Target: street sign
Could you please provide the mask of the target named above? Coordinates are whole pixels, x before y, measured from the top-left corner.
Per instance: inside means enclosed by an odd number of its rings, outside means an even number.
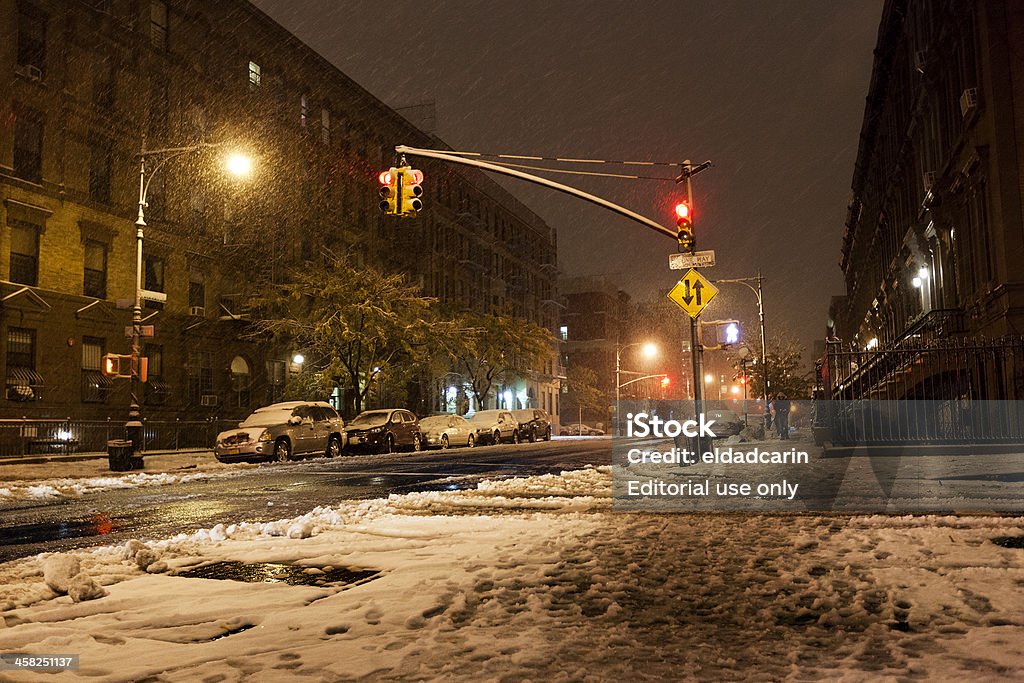
[[[143,289],[139,291],[140,298],[143,300],[161,303],[166,303],[167,297],[166,293]]]
[[[669,254],[669,268],[673,270],[682,270],[690,268],[707,267],[711,267],[716,265],[714,250],[698,251],[694,254],[682,253]]]
[[[708,280],[697,271],[691,268],[686,273],[668,293],[667,297],[685,310],[690,317],[696,319],[702,311],[717,294],[719,290]]]
[[[155,336],[155,325],[140,325],[140,337],[145,338],[150,338]],[[132,326],[125,326],[125,338],[132,338],[134,330]]]

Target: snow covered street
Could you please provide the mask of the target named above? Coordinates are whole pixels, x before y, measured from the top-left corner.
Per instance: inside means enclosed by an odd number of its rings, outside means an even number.
[[[1022,535],[1021,518],[611,513],[610,470],[603,466],[552,475],[486,481],[471,490],[422,492],[318,508],[302,516],[275,522],[222,525],[175,538],[31,558],[0,565],[1,653],[80,654],[80,668],[56,679],[149,680],[402,680],[611,680],[637,675],[655,678],[769,679],[903,677],[1002,679],[1024,672],[1024,554],[995,544],[993,538]],[[314,580],[297,585],[174,576],[216,562],[295,564]],[[352,584],[329,580],[339,568],[374,571]],[[54,577],[62,571],[77,588],[71,597]],[[38,680],[39,672],[3,672],[13,680]]]

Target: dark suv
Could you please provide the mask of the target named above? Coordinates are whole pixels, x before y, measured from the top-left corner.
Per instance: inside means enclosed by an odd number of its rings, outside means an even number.
[[[401,409],[383,409],[362,412],[349,423],[346,430],[347,438],[347,449],[354,451],[385,453],[390,453],[400,449],[421,450],[423,441],[418,420],[410,411]]]
[[[527,439],[532,442],[539,440],[550,440],[552,435],[552,430],[549,416],[547,412],[541,409],[528,409],[514,410],[513,415],[518,420],[520,427],[520,438]]]

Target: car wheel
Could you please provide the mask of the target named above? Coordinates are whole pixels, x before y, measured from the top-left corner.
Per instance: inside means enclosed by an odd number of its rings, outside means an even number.
[[[392,434],[387,434],[381,444],[380,451],[382,453],[389,454],[394,452],[394,438]]]
[[[328,458],[333,458],[341,454],[341,443],[339,438],[335,436],[331,436],[326,447],[325,456]]]
[[[514,444],[518,444],[521,442],[520,435],[518,430],[514,430],[513,432],[512,439],[512,443]]]
[[[496,430],[495,430],[492,435],[492,440],[495,445],[500,443],[500,431]]]
[[[468,437],[467,443],[467,447],[470,448],[474,448],[476,444],[475,440],[474,435],[470,434]]]
[[[448,449],[450,445],[449,438],[447,434],[443,434],[441,440],[441,448],[444,449]]]
[[[291,460],[291,446],[289,442],[286,438],[280,438],[275,442],[274,451],[274,459],[279,462],[285,462]]]
[[[545,441],[551,441],[552,437],[552,428],[549,426],[546,431]]]
[[[529,432],[528,440],[532,443],[537,441],[537,436],[535,428],[531,428]]]
[[[423,446],[420,434],[415,434],[413,444],[413,451],[418,452],[422,450]]]

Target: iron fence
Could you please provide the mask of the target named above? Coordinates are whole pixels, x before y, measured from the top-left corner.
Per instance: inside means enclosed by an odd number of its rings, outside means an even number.
[[[887,348],[865,350],[844,348],[840,342],[830,342],[822,365],[817,396],[822,399],[816,407],[816,427],[828,429],[832,442],[845,445],[917,443],[940,444],[999,443],[1024,443],[1024,347],[1024,338],[983,339],[969,338],[942,338],[925,341],[918,337],[908,337]]]
[[[34,419],[1,419],[0,424],[0,457],[6,457],[50,453],[103,452],[109,439],[127,439],[124,422],[119,420],[56,420]],[[212,449],[216,434],[237,425],[237,420],[208,419],[204,420],[144,420],[142,451],[171,451],[191,449]]]

